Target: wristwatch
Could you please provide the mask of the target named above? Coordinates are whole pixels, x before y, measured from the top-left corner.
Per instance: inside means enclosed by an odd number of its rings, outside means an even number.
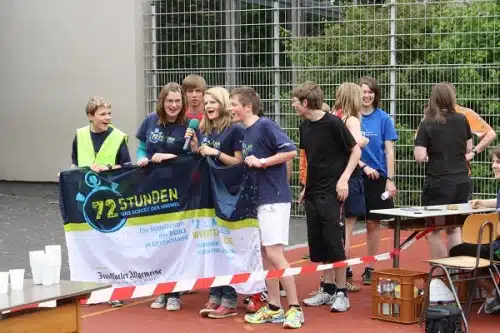
[[[393,182],[393,180],[394,182],[393,177],[387,177],[387,180],[389,180]]]
[[[266,168],[267,160],[268,159],[262,158],[258,161],[262,164],[263,168]]]
[[[475,154],[473,155],[477,155],[478,151],[477,153],[477,150],[475,146],[472,150],[472,152]]]
[[[113,168],[111,164],[107,164],[106,167],[109,169],[107,170],[112,170]]]
[[[216,155],[216,158],[219,159],[221,155],[221,153],[222,153],[219,149]]]

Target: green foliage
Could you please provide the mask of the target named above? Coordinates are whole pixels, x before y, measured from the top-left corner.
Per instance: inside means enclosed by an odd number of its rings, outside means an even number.
[[[284,43],[285,51],[294,65],[304,69],[298,72],[299,81],[312,80],[326,87],[348,81],[357,82],[362,75],[370,75],[376,77],[380,84],[385,105],[389,94],[389,75],[392,68],[396,72],[397,80],[396,122],[400,138],[396,147],[397,167],[397,185],[400,191],[397,204],[419,204],[424,172],[424,165],[418,165],[413,159],[413,139],[432,85],[441,81],[449,81],[457,86],[458,103],[473,109],[480,114],[495,128],[499,127],[498,115],[500,110],[498,94],[500,47],[500,33],[498,15],[500,11],[500,1],[476,1],[461,3],[440,1],[424,4],[409,0],[399,0],[396,9],[396,67],[390,68],[390,6],[354,6],[342,7],[341,18],[338,22],[326,25],[319,36],[290,39],[286,38]],[[495,184],[491,180],[489,158],[483,153],[482,162],[473,162],[474,192],[480,194],[495,193]],[[334,89],[325,88],[327,98],[333,99]],[[290,32],[282,30],[283,37],[290,37]]]
[[[494,0],[453,1],[449,0],[437,0],[425,3],[413,0],[398,0],[396,6],[395,31],[396,66],[390,67],[391,7],[387,1],[359,0],[360,6],[354,6],[351,0],[320,0],[326,4],[339,6],[339,18],[324,18],[321,9],[312,14],[304,14],[299,25],[305,37],[291,38],[292,18],[290,9],[282,7],[279,13],[280,29],[280,69],[274,69],[273,10],[267,6],[241,1],[233,15],[236,23],[228,25],[229,13],[225,1],[211,0],[164,0],[157,9],[157,62],[159,86],[171,81],[180,82],[186,74],[195,72],[203,75],[209,85],[226,85],[225,71],[230,58],[226,52],[229,27],[234,27],[236,72],[237,84],[254,86],[263,99],[266,112],[274,109],[274,70],[280,70],[280,124],[294,141],[298,143],[299,118],[290,106],[290,93],[294,75],[298,82],[312,80],[322,85],[327,102],[332,106],[336,87],[344,82],[357,82],[362,75],[371,75],[377,79],[381,87],[383,109],[389,109],[390,72],[396,73],[396,90],[395,119],[400,138],[396,146],[398,199],[397,204],[420,204],[420,192],[425,172],[424,165],[416,164],[413,157],[413,138],[433,83],[448,81],[455,84],[459,104],[473,109],[496,129],[500,128],[500,104],[499,93],[500,71],[500,1]],[[495,184],[492,180],[488,154],[482,153],[472,165],[474,192],[479,196],[495,193]],[[292,183],[294,191],[298,191],[298,158],[294,166],[295,173]],[[294,213],[301,213],[301,206],[294,206]]]

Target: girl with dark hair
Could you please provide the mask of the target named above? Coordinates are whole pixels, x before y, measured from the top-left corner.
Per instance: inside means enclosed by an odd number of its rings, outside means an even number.
[[[422,204],[426,206],[467,203],[471,185],[468,166],[465,155],[472,151],[472,132],[465,115],[455,112],[455,93],[446,83],[439,83],[433,86],[423,120],[419,126],[415,142],[414,156],[417,162],[428,162],[426,169],[426,176],[422,193]],[[431,258],[441,258],[446,257],[448,252],[443,242],[439,231],[434,231],[427,237],[431,250]],[[450,228],[446,229],[448,236],[448,249],[461,243],[461,237],[460,228]],[[433,223],[438,224],[444,223],[443,219],[435,219]]]
[[[380,241],[380,220],[389,218],[383,215],[370,213],[371,210],[394,208],[393,198],[397,192],[394,181],[395,173],[394,143],[398,138],[393,120],[380,106],[381,94],[377,81],[373,77],[366,76],[361,78],[359,84],[362,91],[361,128],[363,136],[369,140],[368,144],[364,147],[359,165],[363,178],[366,207],[366,213],[368,253],[371,257],[377,254]],[[364,285],[370,285],[373,268],[368,263],[362,276]],[[384,193],[388,195],[383,197]]]

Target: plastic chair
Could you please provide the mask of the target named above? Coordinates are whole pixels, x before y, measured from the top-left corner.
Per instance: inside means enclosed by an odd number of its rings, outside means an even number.
[[[472,294],[476,280],[488,278],[492,280],[495,286],[498,295],[500,295],[500,289],[496,282],[494,271],[500,279],[500,273],[493,259],[493,250],[490,246],[490,251],[489,260],[480,258],[480,253],[481,245],[486,244],[490,244],[496,239],[496,228],[498,224],[498,217],[497,213],[492,213],[488,214],[479,214],[471,215],[467,217],[462,228],[462,238],[464,243],[477,244],[476,257],[462,256],[427,260],[431,266],[424,296],[424,302],[420,318],[420,326],[422,323],[425,312],[429,305],[430,293],[430,283],[434,276],[434,270],[440,268],[446,273],[435,277],[446,277],[458,307],[461,311],[466,333],[469,332],[468,327],[467,319],[470,313],[472,305]],[[466,309],[468,311],[464,312],[456,292],[453,281],[450,276],[449,269],[467,271],[471,273],[473,277],[454,280],[455,282],[466,281],[470,282],[467,298]],[[484,275],[478,276],[478,270],[483,270],[488,269],[489,275]],[[484,231],[486,227],[488,231],[485,235]]]

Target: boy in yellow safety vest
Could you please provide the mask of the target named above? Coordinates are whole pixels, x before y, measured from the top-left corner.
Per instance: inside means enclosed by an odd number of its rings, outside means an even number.
[[[97,172],[119,168],[123,165],[131,162],[131,160],[127,145],[128,138],[126,134],[111,125],[111,103],[100,97],[92,97],[87,104],[85,109],[90,125],[77,129],[72,148],[72,168],[77,167],[89,167],[95,172]]]
[[[77,129],[72,148],[72,168],[79,167],[89,167],[95,172],[99,172],[119,168],[123,165],[132,161],[127,147],[127,135],[116,128],[111,126],[111,103],[100,97],[92,97],[87,104],[86,109],[86,113],[90,122],[88,126]],[[123,301],[112,301],[108,303],[113,307],[119,307],[123,306]]]

